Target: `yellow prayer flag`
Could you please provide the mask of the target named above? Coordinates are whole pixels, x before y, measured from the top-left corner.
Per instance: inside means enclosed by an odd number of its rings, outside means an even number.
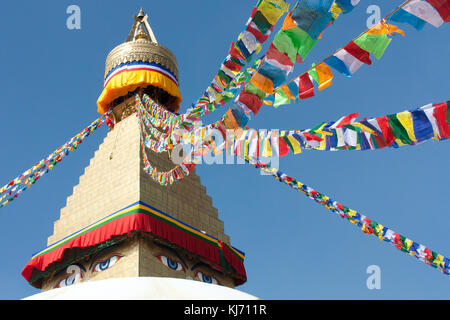
[[[269,138],[264,138],[263,145],[263,151],[262,156],[265,157],[270,157],[272,156],[272,152]]]
[[[244,156],[247,160],[248,157],[249,145],[249,140],[246,139],[244,142]]]
[[[289,7],[289,3],[288,5],[284,0],[262,0],[258,7],[258,9],[271,24],[274,25],[283,14],[288,11]]]
[[[286,136],[289,142],[293,149],[294,154],[297,154],[302,152],[300,145],[300,142],[297,140],[291,135],[288,135]]]
[[[406,130],[409,137],[412,141],[417,142],[414,131],[412,115],[411,114],[409,111],[402,111],[404,112],[397,113],[397,118],[405,129]]]
[[[322,62],[316,66],[315,67],[319,80],[319,90],[325,89],[325,88],[329,87],[332,83],[333,75],[331,70],[329,66],[326,64]]]

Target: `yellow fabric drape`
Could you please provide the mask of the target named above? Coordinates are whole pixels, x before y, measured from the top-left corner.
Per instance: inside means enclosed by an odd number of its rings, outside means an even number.
[[[112,101],[133,91],[140,87],[151,85],[161,88],[171,95],[177,98],[175,111],[179,110],[180,105],[182,98],[180,91],[176,83],[168,77],[158,72],[150,70],[130,70],[128,71],[124,71],[112,77],[106,85],[97,101],[98,111],[99,113],[103,114],[108,111],[108,106]]]

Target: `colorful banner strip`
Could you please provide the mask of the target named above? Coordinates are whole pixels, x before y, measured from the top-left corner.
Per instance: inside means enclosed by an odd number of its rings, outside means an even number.
[[[280,130],[254,129],[250,128],[221,131],[217,124],[205,126],[198,126],[182,135],[174,133],[175,144],[191,145],[191,154],[204,154],[212,150],[217,156],[224,148],[227,155],[235,154],[242,157],[263,157],[284,156],[291,152],[296,155],[307,149],[334,151],[341,150],[373,150],[388,147],[396,148],[406,145],[416,145],[431,139],[440,141],[450,138],[450,102],[442,102],[426,105],[420,108],[356,122],[357,113],[345,116],[336,121],[324,122],[311,129],[301,130]],[[224,141],[224,145],[217,145],[209,139],[217,133],[218,128]]]
[[[157,129],[152,126],[150,122],[146,122],[143,117],[145,109],[138,94],[135,94],[137,114],[139,119],[141,147],[144,165],[144,171],[151,177],[153,181],[163,186],[168,186],[185,178],[195,168],[195,164],[189,163],[182,163],[176,166],[172,170],[161,172],[151,164],[147,155],[146,147],[156,152],[162,152],[168,150],[172,147],[169,140],[165,146],[163,141],[155,141],[146,136],[146,128],[151,129]],[[154,108],[159,107],[148,96],[144,94],[144,97],[149,104]],[[168,137],[171,135],[168,132]]]
[[[225,104],[229,99],[226,94],[229,87],[238,75],[243,75],[242,72],[245,66],[253,57],[253,55],[261,50],[261,45],[266,41],[280,17],[289,10],[289,5],[283,0],[259,0],[245,26],[239,35],[237,41],[232,43],[228,55],[223,62],[217,74],[202,96],[185,114],[198,117],[208,114],[213,111],[219,106]]]
[[[227,135],[227,143],[226,152],[235,154],[242,157],[257,157],[286,156],[290,151],[294,154],[298,154],[307,149],[334,151],[341,150],[373,150],[388,147],[396,148],[406,145],[416,145],[431,139],[439,141],[450,138],[450,101],[425,105],[417,109],[364,120],[356,122],[357,113],[345,116],[335,122],[324,122],[314,128],[305,130],[257,130],[253,129],[237,130],[234,136]]]
[[[109,117],[109,112],[101,116],[93,122],[86,128],[76,135],[63,145],[51,153],[48,157],[43,159],[29,169],[24,172],[18,177],[11,181],[0,189],[0,209],[18,197],[21,193],[29,188],[39,179],[56,165],[62,161],[69,153],[77,149],[78,145],[82,143],[84,139],[97,129],[105,120],[108,126],[112,126],[113,124]]]
[[[274,168],[257,160],[248,158],[247,157],[246,161],[256,167],[261,169],[266,173],[270,174],[276,179],[286,184],[293,189],[297,190],[316,202],[324,206],[329,210],[348,220],[351,223],[357,226],[366,234],[375,236],[381,240],[391,244],[401,251],[410,255],[448,275],[450,274],[450,259],[430,249],[425,246],[406,237],[351,209],[312,188]]]
[[[265,104],[272,104],[276,107],[309,98],[315,95],[314,81],[316,82],[319,91],[328,87],[332,84],[333,74],[331,68],[349,78],[364,64],[371,65],[370,53],[379,61],[392,40],[390,36],[396,33],[404,35],[404,32],[395,26],[386,22],[387,19],[398,22],[405,22],[411,24],[419,31],[426,22],[438,27],[449,20],[450,4],[450,0],[432,0],[428,1],[410,0],[405,2],[385,17],[377,24],[364,32],[345,46],[340,48],[333,54],[295,78],[288,82],[278,87],[274,86],[273,92],[267,91],[269,95],[265,97]],[[424,19],[419,21],[420,17]]]
[[[275,36],[266,54],[261,66],[244,88],[232,106],[221,119],[226,129],[244,128],[249,121],[251,112],[256,115],[264,102],[268,103],[265,96],[272,94],[274,89],[284,83],[287,77],[292,71],[296,62],[302,62],[318,41],[325,29],[333,23],[342,12],[347,13],[360,1],[340,1],[328,0],[320,1],[300,0],[284,20],[282,28]],[[311,83],[302,82],[301,85],[306,85],[304,92],[308,92],[311,87]]]

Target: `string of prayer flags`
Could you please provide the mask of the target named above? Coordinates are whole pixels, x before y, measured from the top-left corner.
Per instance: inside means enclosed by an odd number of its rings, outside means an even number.
[[[325,61],[325,63],[346,76],[351,77],[364,63],[370,65],[371,63],[369,52],[358,46],[355,42],[351,41],[351,42],[337,52],[331,57]]]
[[[325,59],[317,65],[314,64],[309,70],[278,88],[274,87],[273,100],[273,106],[277,107],[284,104],[288,104],[304,97],[308,98],[313,96],[314,88],[309,86],[308,75],[318,84],[318,89],[321,90],[328,87],[332,84],[333,74],[330,67],[349,78],[364,64],[371,65],[372,61],[370,57],[370,52],[379,60],[384,53],[391,40],[388,36],[397,33],[404,35],[404,32],[397,27],[383,20],[369,29],[357,38],[351,41],[345,46],[336,51],[333,55]],[[299,88],[300,92],[292,97],[286,94],[286,87],[289,87],[293,82],[297,84],[305,84],[307,80],[308,86],[304,89]]]
[[[363,50],[367,51],[373,54],[378,61],[382,56],[390,43],[392,39],[387,36],[395,32],[404,35],[404,32],[400,30],[396,27],[385,22],[381,21],[378,24],[371,28],[365,33],[361,36],[354,40],[354,43]]]
[[[275,36],[269,47],[260,67],[240,93],[233,108],[234,112],[227,112],[223,119],[228,128],[234,129],[233,125],[249,122],[249,110],[256,115],[263,103],[276,106],[298,99],[305,99],[314,95],[314,88],[311,78],[307,77],[299,79],[285,87],[275,90],[282,85],[292,71],[296,62],[302,62],[320,38],[324,30],[338,17],[341,11],[334,0],[299,0],[293,9],[285,18],[281,29]],[[322,88],[330,84],[332,76],[331,71],[321,68]],[[238,113],[242,119],[230,120],[233,113]],[[241,112],[236,112],[237,108],[241,108]],[[358,1],[353,1],[353,7]],[[345,1],[341,4],[345,7]]]
[[[109,126],[113,125],[110,118],[109,120],[110,112],[108,112],[98,118],[87,127],[80,132],[63,145],[53,152],[46,158],[43,159],[31,168],[27,170],[21,175],[14,179],[4,186],[0,188],[0,209],[15,199],[24,191],[28,189],[45,174],[54,168],[54,166],[61,162],[69,153],[77,149],[78,145],[82,143],[86,137],[90,136],[105,120]]]
[[[450,102],[443,102],[427,105],[417,109],[375,118],[362,120],[357,122],[358,112],[347,115],[334,122],[324,122],[311,129],[303,130],[271,130],[239,129],[234,131],[234,136],[226,136],[227,144],[233,146],[232,150],[239,156],[247,156],[255,158],[276,154],[280,156],[286,156],[290,151],[294,154],[299,154],[304,149],[324,150],[328,151],[347,150],[374,150],[389,147],[397,148],[406,145],[415,145],[431,139],[442,140],[450,138]]]
[[[333,17],[330,11],[333,2],[332,0],[322,1],[310,1],[300,0],[285,19],[282,28],[275,36],[267,52],[265,60],[260,69],[254,76],[251,81],[263,91],[268,94],[273,93],[273,87],[278,87],[285,81],[288,74],[292,72],[295,63],[299,61],[302,62],[317,42],[317,39],[326,27],[332,21]]]
[[[324,61],[328,65],[337,71],[350,78],[363,64],[371,65],[372,63],[369,52],[373,54],[377,60],[381,58],[391,41],[388,35],[396,32],[404,34],[400,29],[381,20],[379,23],[368,30],[363,34],[339,50],[332,56]]]
[[[440,27],[445,22],[450,22],[450,0],[412,0],[389,17],[391,21],[407,23],[413,26],[417,30],[421,30],[427,22],[435,27]]]
[[[267,40],[279,18],[289,9],[289,5],[283,0],[259,0],[245,26],[243,30],[239,35],[237,40],[231,44],[228,55],[223,62],[217,74],[202,96],[186,113],[198,117],[205,115],[215,110],[217,106],[223,105],[230,99],[226,92],[235,78],[242,74],[244,67],[252,58],[254,54],[260,51],[263,43]]]
[[[360,121],[354,121],[359,113],[354,113],[344,117],[335,122],[323,123],[312,129],[291,131],[287,134],[280,135],[280,145],[285,142],[293,154],[300,153],[302,149],[326,150],[330,151],[343,150],[373,150],[388,147],[397,147],[407,145],[416,145],[429,139],[442,140],[450,138],[450,102],[444,102],[427,105],[417,109]],[[298,140],[298,144],[291,142]]]
[[[136,106],[140,129],[140,137],[141,147],[144,165],[144,171],[151,177],[153,181],[163,186],[168,186],[185,178],[195,167],[195,163],[186,163],[184,162],[168,171],[158,171],[156,167],[152,166],[147,156],[146,147],[153,151],[160,152],[168,150],[162,148],[159,141],[155,141],[145,136],[146,128],[151,129],[151,123],[143,120],[144,111],[142,112],[145,108],[138,94],[136,94]],[[156,105],[148,96],[144,94],[145,100],[152,106]],[[204,131],[204,127],[199,129]]]
[[[407,145],[416,145],[429,139],[442,140],[450,137],[450,105],[446,102],[431,104],[418,109],[398,113],[371,119],[364,119],[358,122],[354,121],[358,114],[354,113],[343,117],[335,122],[324,122],[313,128],[305,130],[281,131],[274,130],[270,131],[270,139],[263,133],[250,129],[245,130],[239,129],[236,135],[239,147],[232,150],[238,150],[239,154],[249,155],[253,157],[258,157],[260,151],[263,156],[274,154],[285,155],[290,151],[296,154],[301,153],[302,149],[327,150],[331,151],[342,150],[373,150],[388,147],[397,147]],[[224,140],[229,141],[228,145],[235,142],[226,135],[225,130],[230,129],[243,128],[246,117],[239,113],[240,108],[228,110],[226,119],[205,127],[196,127],[185,135],[173,139],[174,143],[193,144],[193,153],[206,152],[205,146],[213,130],[220,129],[220,125],[225,125],[222,135]],[[146,146],[151,149],[161,148],[159,141],[145,140]],[[282,91],[288,100],[292,97],[292,93]],[[287,88],[284,86],[278,89],[292,90],[292,86]],[[216,154],[221,149],[214,145]]]
[[[365,234],[375,236],[381,241],[387,242],[394,246],[399,250],[417,258],[419,260],[447,275],[450,275],[450,259],[407,237],[398,233],[393,230],[354,210],[345,206],[326,195],[306,185],[294,178],[269,165],[264,163],[257,159],[246,157],[244,160],[255,167],[271,175],[277,180],[286,184],[290,187],[300,192],[317,203],[322,205],[327,209],[345,219],[362,230]]]

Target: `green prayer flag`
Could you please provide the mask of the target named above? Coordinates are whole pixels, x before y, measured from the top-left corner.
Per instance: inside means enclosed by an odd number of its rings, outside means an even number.
[[[309,71],[308,72],[309,75],[319,84],[320,84],[319,79],[319,78],[316,68],[315,69],[316,64],[314,62],[312,65],[313,68]]]
[[[308,54],[318,41],[320,39],[314,40],[313,40],[309,34],[303,30],[297,27],[298,28],[293,28],[284,31],[291,39],[292,42],[297,52],[302,58],[304,60]]]
[[[380,59],[384,53],[392,39],[384,35],[380,35],[368,34],[366,33],[354,41],[356,45],[365,50],[372,53],[376,59]]]
[[[273,106],[276,108],[281,105],[288,104],[290,104],[291,100],[289,98],[283,91],[281,88],[277,88],[275,92],[275,100]]]
[[[403,143],[407,144],[411,144],[412,142],[408,135],[407,131],[406,130],[398,119],[396,115],[397,114],[387,115],[388,120],[388,124],[393,134],[396,138],[401,140]]]
[[[265,34],[269,31],[272,26],[270,22],[267,19],[262,13],[262,12],[258,10],[254,15],[252,19],[252,21],[258,28],[261,33]]]
[[[273,40],[273,44],[281,53],[285,53],[289,57],[293,64],[294,62],[295,64],[297,55],[297,50],[298,46],[295,46],[293,40],[289,34],[285,31],[284,30],[280,30],[276,35]]]
[[[308,54],[317,42],[319,40],[313,40],[306,32],[301,29],[297,27],[298,28],[292,28],[288,30],[280,30],[275,37],[273,41],[273,45],[282,53],[287,54],[291,61],[295,63],[297,59],[297,54],[299,54],[304,60]]]

